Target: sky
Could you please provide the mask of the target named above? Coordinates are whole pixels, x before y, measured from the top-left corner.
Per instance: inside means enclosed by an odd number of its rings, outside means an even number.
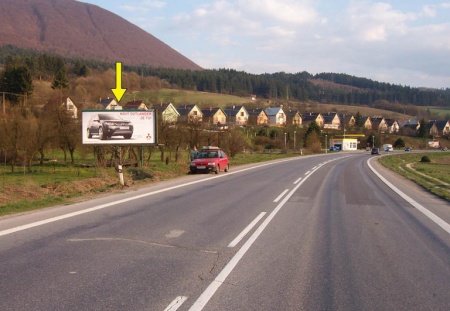
[[[93,4],[116,14],[146,31],[205,69],[233,69],[253,74],[284,72],[293,74],[305,71],[314,74],[325,72],[341,73],[399,85],[415,87],[450,88],[450,0],[388,0],[382,1],[360,0],[126,0],[79,0],[83,2]]]

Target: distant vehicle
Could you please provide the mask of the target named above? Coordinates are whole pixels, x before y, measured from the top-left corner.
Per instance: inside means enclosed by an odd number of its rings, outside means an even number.
[[[408,152],[412,150],[412,148],[410,147],[406,147],[405,150],[406,151]]]
[[[393,150],[392,144],[384,144],[383,146],[383,150],[387,152],[392,152]]]
[[[116,115],[99,113],[92,116],[88,123],[87,130],[87,137],[91,138],[95,135],[102,140],[106,140],[114,136],[122,136],[126,139],[130,139],[133,134],[133,126],[131,121],[125,120]]]
[[[331,146],[330,149],[330,151],[340,151],[340,147],[336,146]]]
[[[444,151],[447,151],[448,149],[449,148],[445,147],[440,150]]]
[[[190,166],[190,173],[204,172],[206,173],[213,172],[217,174],[222,170],[228,173],[229,169],[229,161],[228,157],[224,151],[218,147],[206,146],[201,149],[199,153],[195,159],[191,161]]]
[[[381,154],[380,152],[380,148],[372,148],[371,153],[371,155],[377,155]]]

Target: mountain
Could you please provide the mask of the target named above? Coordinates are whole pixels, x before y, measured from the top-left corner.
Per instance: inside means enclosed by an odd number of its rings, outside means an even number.
[[[126,65],[147,65],[166,68],[196,70],[201,70],[202,68],[157,38],[115,14],[94,5],[70,0],[0,0],[0,47],[10,45],[25,49],[33,49],[39,51],[48,51],[67,57],[90,59],[112,62],[122,62]]]

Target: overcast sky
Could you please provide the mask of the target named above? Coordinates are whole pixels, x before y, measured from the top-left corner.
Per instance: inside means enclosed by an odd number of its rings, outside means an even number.
[[[346,0],[126,0],[82,0],[87,3],[95,4],[118,15],[153,35],[205,69],[227,68],[254,74],[279,72],[294,73],[306,71],[312,74],[327,72],[343,73],[378,81],[415,87],[450,88],[450,0],[388,0],[384,1]]]

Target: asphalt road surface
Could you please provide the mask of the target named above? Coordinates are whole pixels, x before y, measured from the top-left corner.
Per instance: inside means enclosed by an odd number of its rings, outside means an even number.
[[[351,153],[341,152],[231,168],[229,173],[190,175],[174,180],[66,206],[60,206],[26,214],[0,218],[0,310],[59,310],[154,310],[161,311],[192,310],[253,310],[257,311],[292,310],[450,310],[450,204],[427,193],[417,186],[386,170],[375,161],[376,157],[363,152]]]

